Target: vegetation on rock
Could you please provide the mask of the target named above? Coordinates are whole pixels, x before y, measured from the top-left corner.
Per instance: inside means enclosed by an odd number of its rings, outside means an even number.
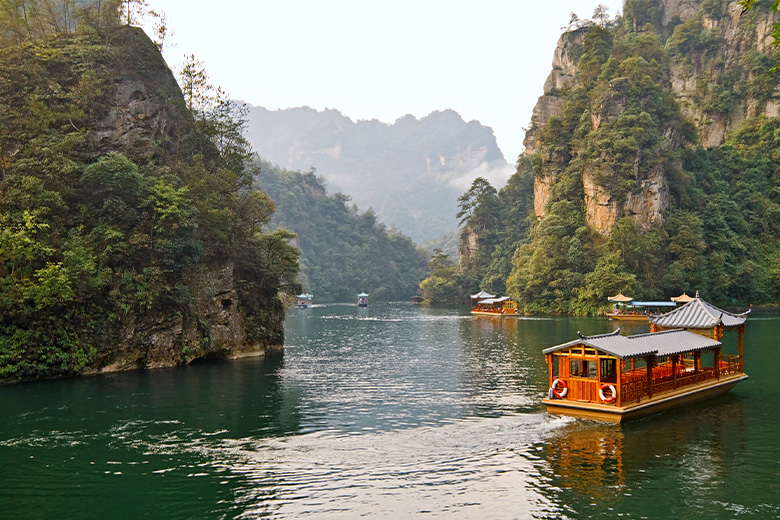
[[[253,190],[248,146],[234,108],[218,103],[198,113],[189,110],[159,51],[140,29],[122,25],[122,7],[131,8],[131,2],[106,2],[77,7],[74,2],[19,1],[2,3],[0,14],[0,230],[0,378],[23,378],[73,374],[98,369],[112,362],[128,368],[183,363],[208,355],[224,355],[249,346],[280,345],[283,339],[281,291],[297,292],[297,250],[286,244],[292,234],[281,230],[265,232],[274,206],[266,194]],[[228,269],[234,276],[235,303],[246,326],[242,345],[213,343],[210,318],[198,310],[198,292],[216,272]],[[165,359],[154,359],[154,332],[166,329],[173,341]]]

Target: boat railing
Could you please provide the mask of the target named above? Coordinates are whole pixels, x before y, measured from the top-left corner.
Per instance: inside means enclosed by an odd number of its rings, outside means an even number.
[[[722,355],[721,358],[719,367],[721,375],[727,375],[738,374],[743,372],[743,368],[742,364],[738,355]]]
[[[726,375],[737,372],[735,368],[733,372],[724,372],[723,368],[719,372],[712,368],[700,368],[696,370],[692,367],[682,364],[673,368],[669,365],[662,365],[653,368],[652,377],[652,391],[653,395],[676,390],[684,387],[691,386],[710,380],[715,379],[720,375]],[[645,368],[628,372],[621,374],[621,402],[626,403],[637,402],[650,395],[647,383],[647,373]]]

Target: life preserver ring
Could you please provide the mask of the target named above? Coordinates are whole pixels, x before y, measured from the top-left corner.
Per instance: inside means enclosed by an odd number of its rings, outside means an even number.
[[[506,314],[506,310],[505,309],[501,309],[501,313],[504,314]]]
[[[558,378],[552,382],[551,389],[555,396],[559,398],[563,398],[566,394],[568,390],[566,382]],[[562,385],[562,390],[559,392],[556,387],[558,384]]]
[[[617,394],[615,386],[610,384],[604,384],[600,387],[599,394],[600,399],[606,403],[610,403],[615,401]],[[605,397],[604,390],[606,389],[610,390],[611,394],[609,398]]]

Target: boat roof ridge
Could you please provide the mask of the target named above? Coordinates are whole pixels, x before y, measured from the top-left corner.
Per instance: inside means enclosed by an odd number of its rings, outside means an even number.
[[[616,330],[610,333],[606,333],[602,334],[586,336],[581,334],[579,330],[577,333],[580,339],[587,339],[598,338],[614,336],[618,335],[620,331],[620,328],[617,328]]]
[[[688,330],[685,328],[676,328],[672,329],[669,329],[661,331],[654,332],[650,332],[628,336],[626,337],[629,339],[635,339],[650,336],[656,336],[664,334],[673,333],[679,332]]]

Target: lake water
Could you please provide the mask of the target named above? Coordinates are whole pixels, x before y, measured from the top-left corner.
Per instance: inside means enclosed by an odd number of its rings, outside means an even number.
[[[576,338],[576,333],[595,334],[612,331],[618,324],[602,318],[526,318],[504,321],[469,316],[468,309],[373,303],[365,310],[349,304],[289,310],[284,356],[197,364],[182,368],[0,386],[0,519],[159,518],[163,519],[252,518],[649,518],[767,519],[780,517],[780,347],[780,314],[753,314],[747,323],[745,368],[750,377],[728,394],[709,401],[620,425],[547,415],[540,403],[547,391],[546,370],[541,349]],[[726,349],[735,348],[735,333],[725,337]],[[625,329],[626,333],[647,332],[647,325]]]

